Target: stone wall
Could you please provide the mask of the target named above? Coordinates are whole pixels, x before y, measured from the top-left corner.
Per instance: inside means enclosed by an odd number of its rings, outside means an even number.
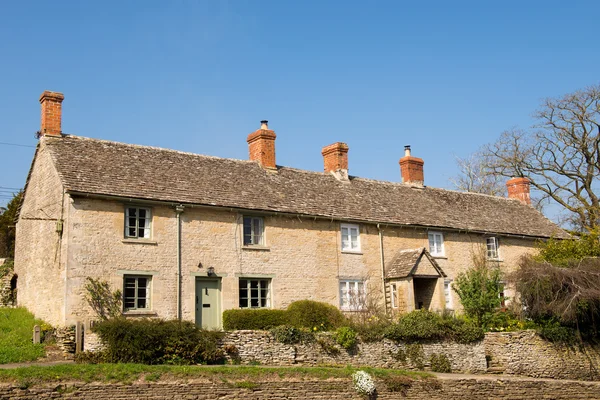
[[[0,398],[9,398],[15,400],[32,400],[66,398],[95,400],[100,398],[123,399],[139,398],[160,400],[183,399],[269,399],[273,400],[282,399],[302,400],[311,399],[330,399],[334,400],[365,399],[355,392],[350,379],[306,380],[281,380],[273,379],[254,382],[215,382],[211,381],[138,383],[128,384],[69,383],[40,385],[25,389],[18,385],[0,384]],[[459,400],[470,399],[531,399],[542,398],[559,400],[588,399],[600,399],[600,382],[557,381],[526,379],[502,379],[446,377],[440,379],[430,379],[413,382],[405,386],[401,392],[392,392],[381,382],[377,382],[377,399],[382,400],[403,398],[408,399]]]
[[[600,347],[587,345],[570,346],[555,344],[544,340],[533,331],[521,331],[517,332],[497,333],[487,333],[484,343],[486,355],[492,371],[505,374],[547,378],[596,380],[600,378]]]
[[[388,340],[372,343],[359,343],[355,350],[349,351],[336,344],[329,333],[319,333],[315,342],[306,344],[288,345],[276,341],[269,332],[257,331],[235,331],[227,332],[223,340],[223,348],[227,351],[230,362],[239,362],[243,364],[259,363],[265,365],[341,365],[366,366],[388,368],[417,369],[430,366],[430,359],[432,354],[445,355],[451,363],[453,372],[460,372],[482,373],[486,372],[486,363],[483,343],[463,344],[448,342],[439,342],[408,345]]]

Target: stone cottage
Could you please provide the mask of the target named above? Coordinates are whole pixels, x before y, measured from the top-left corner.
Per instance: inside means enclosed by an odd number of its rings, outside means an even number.
[[[40,99],[42,112],[40,138],[30,170],[17,226],[15,269],[18,279],[18,302],[49,323],[59,326],[95,318],[83,298],[83,288],[87,277],[101,278],[123,292],[123,313],[129,317],[181,318],[209,328],[220,327],[222,310],[237,308],[283,308],[295,300],[311,299],[330,303],[350,312],[363,309],[373,303],[391,312],[427,308],[436,310],[461,308],[450,284],[457,274],[471,266],[471,255],[482,247],[488,258],[507,271],[514,267],[520,256],[534,250],[535,240],[568,236],[529,204],[529,182],[521,177],[507,182],[510,199],[431,188],[424,185],[423,160],[412,156],[409,146],[400,160],[401,182],[383,182],[348,175],[348,146],[342,142],[323,147],[324,172],[312,172],[276,165],[275,134],[263,120],[259,129],[247,136],[250,160],[226,159],[145,146],[140,146],[62,134],[61,125],[62,93],[44,91]]]

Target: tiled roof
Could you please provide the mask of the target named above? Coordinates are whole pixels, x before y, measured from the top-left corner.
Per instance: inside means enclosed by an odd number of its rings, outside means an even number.
[[[404,278],[410,275],[417,276],[445,276],[444,272],[440,268],[435,259],[431,258],[425,249],[421,247],[416,249],[406,250],[400,250],[388,264],[385,269],[385,279],[398,278]]]
[[[43,137],[41,146],[46,146],[67,191],[142,199],[226,207],[324,217],[333,219],[454,229],[468,231],[511,234],[538,237],[569,237],[566,233],[533,208],[511,199],[425,187],[417,188],[398,183],[371,180],[351,176],[348,182],[339,181],[333,175],[278,166],[276,173],[264,169],[256,162],[213,157],[151,147],[126,144],[67,135],[61,138]]]

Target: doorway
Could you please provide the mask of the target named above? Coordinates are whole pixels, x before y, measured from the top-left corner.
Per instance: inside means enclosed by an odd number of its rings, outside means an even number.
[[[204,329],[220,329],[221,327],[220,321],[221,307],[220,301],[221,299],[221,283],[220,279],[204,279],[196,278],[195,299],[195,321],[196,325]]]

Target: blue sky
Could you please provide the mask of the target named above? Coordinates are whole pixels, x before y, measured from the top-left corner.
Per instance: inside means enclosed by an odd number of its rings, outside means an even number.
[[[258,128],[260,119],[268,119],[277,136],[277,164],[321,172],[322,166],[321,147],[337,141],[348,142],[351,175],[399,182],[399,161],[405,144],[412,144],[413,154],[425,160],[425,179],[428,186],[452,188],[449,178],[457,173],[454,156],[464,157],[497,138],[503,130],[516,126],[527,127],[534,123],[531,116],[543,98],[555,97],[599,82],[600,53],[597,28],[600,2],[590,1],[417,2],[385,1],[139,1],[58,1],[54,2],[8,1],[0,3],[0,142],[36,146],[34,134],[39,128],[39,96],[44,90],[63,91],[63,132],[82,136],[170,148],[229,158],[247,159],[246,135]],[[34,149],[0,144],[0,206],[7,201],[7,188],[23,187]]]

